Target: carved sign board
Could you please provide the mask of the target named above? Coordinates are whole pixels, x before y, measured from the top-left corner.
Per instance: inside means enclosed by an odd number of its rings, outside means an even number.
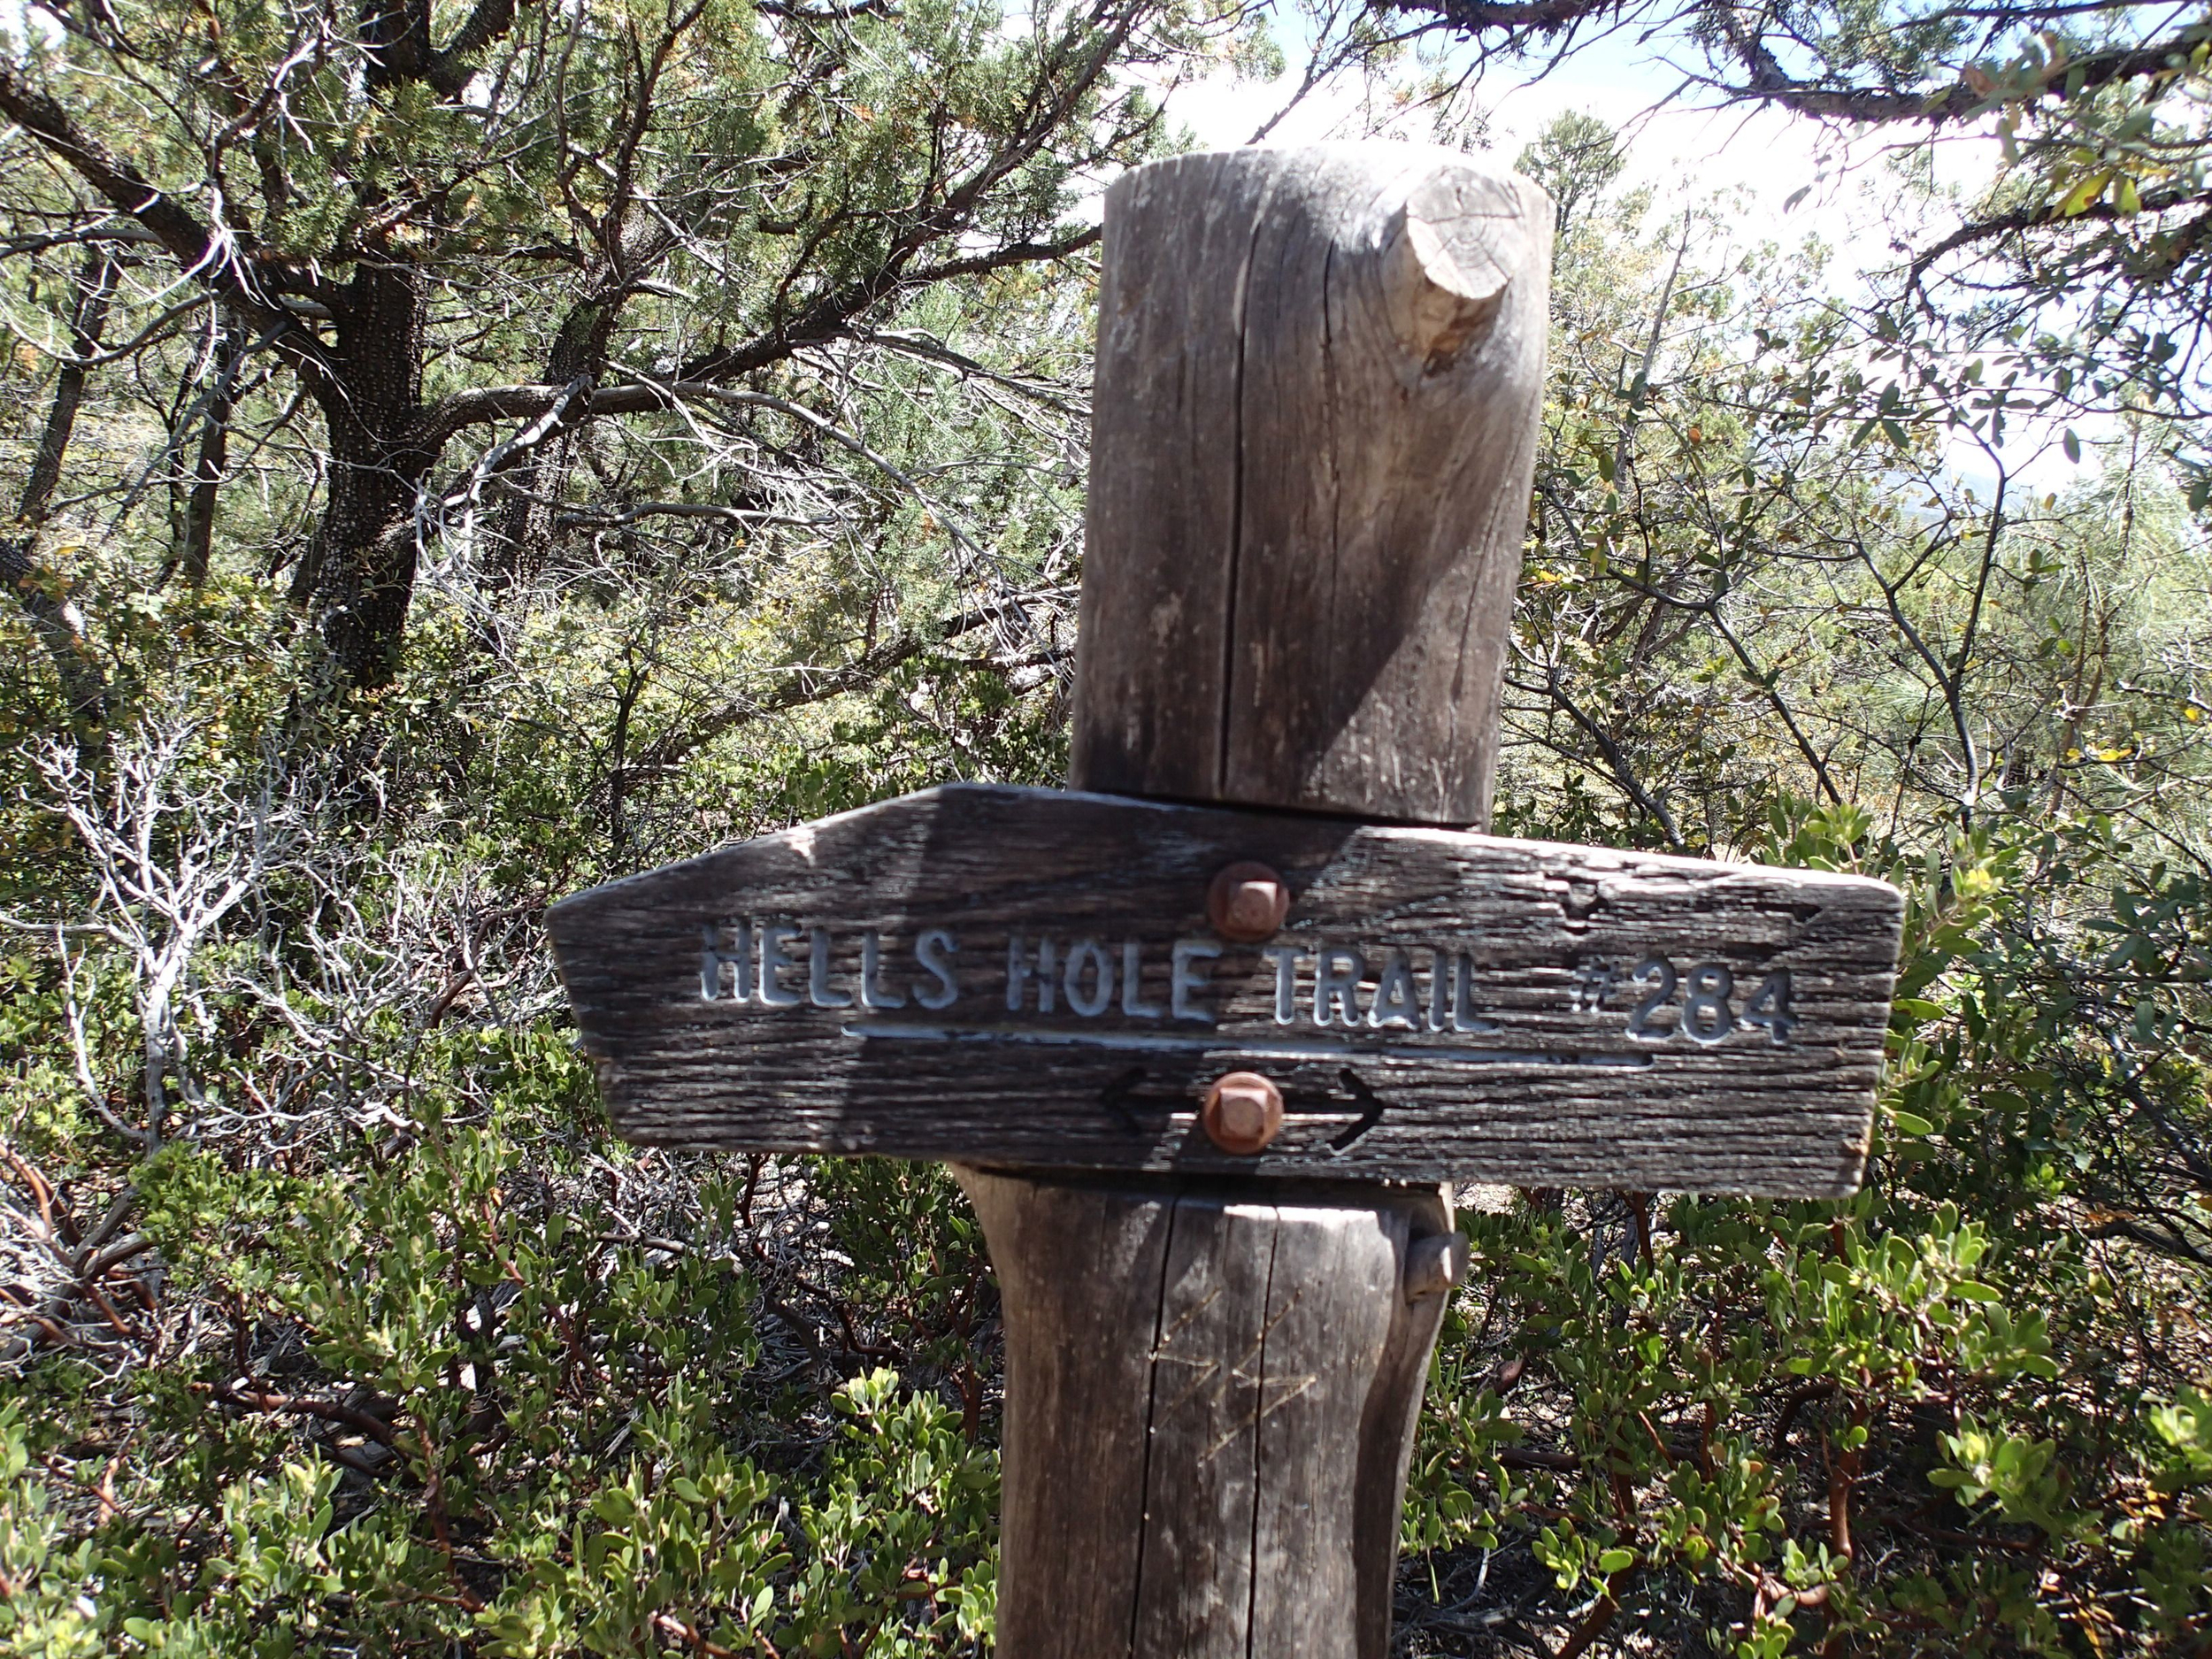
[[[1855,1189],[1865,1153],[1902,921],[1898,892],[1868,879],[1328,819],[1010,787],[951,785],[805,826],[571,896],[548,916],[558,963],[618,1132],[645,1143],[949,1158],[979,1164],[1832,1196]],[[1286,1123],[1258,1156],[1224,1154],[1196,1126],[1200,1096],[1231,1070],[1259,1071],[1281,1089]],[[1233,943],[1209,929],[1205,894],[1218,869],[1248,859],[1273,866],[1293,895],[1282,928],[1260,943]]]

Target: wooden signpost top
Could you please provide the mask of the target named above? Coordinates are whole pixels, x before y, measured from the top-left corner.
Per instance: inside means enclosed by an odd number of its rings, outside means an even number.
[[[1536,186],[1455,151],[1358,143],[1187,156],[1139,169],[1109,191],[1071,792],[951,785],[790,830],[569,898],[549,917],[558,961],[618,1131],[646,1142],[948,1158],[981,1217],[998,1277],[1008,1355],[997,1650],[1008,1659],[1381,1659],[1387,1648],[1402,1493],[1428,1356],[1463,1253],[1441,1180],[1830,1195],[1856,1186],[1866,1149],[1903,907],[1882,884],[1846,877],[1485,837],[1498,741],[1497,707],[1540,412],[1553,207]]]
[[[1108,192],[1071,782],[1088,790],[1464,826],[1488,821],[1501,672],[1525,525],[1545,353],[1553,205],[1533,182],[1455,152],[1372,142],[1190,155],[1135,170]]]

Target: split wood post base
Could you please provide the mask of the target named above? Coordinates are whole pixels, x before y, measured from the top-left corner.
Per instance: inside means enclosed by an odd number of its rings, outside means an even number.
[[[1379,1659],[1386,1650],[1403,1486],[1428,1360],[1463,1256],[1445,1188],[1046,1179],[956,1168],[983,1225],[1001,1287],[1007,1352],[998,1650],[1007,1659]]]

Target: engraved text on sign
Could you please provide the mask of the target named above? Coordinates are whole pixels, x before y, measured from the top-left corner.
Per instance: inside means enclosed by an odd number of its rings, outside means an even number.
[[[1814,1193],[1841,1191],[1863,1148],[1880,1060],[1901,905],[1892,889],[1855,878],[1298,817],[963,785],[925,792],[579,895],[549,914],[557,956],[618,1128],[637,1140],[1117,1168]],[[1283,1094],[1284,1128],[1259,1156],[1230,1160],[1194,1128],[1204,1088],[1231,1070],[1259,1071]],[[1207,921],[1206,888],[1215,872],[1246,858],[1280,871],[1292,899],[1279,931],[1252,944],[1222,939]]]
[[[1135,936],[1016,933],[965,941],[949,928],[929,928],[910,937],[752,918],[701,925],[700,997],[755,1008],[858,1010],[844,1027],[848,1036],[929,1040],[961,1031],[1018,1041],[1053,1038],[1115,1046],[1116,1037],[1073,1026],[1050,1033],[1040,1023],[956,1025],[956,1018],[1035,1014],[1088,1022],[1118,1013],[1128,1022],[1216,1025],[1214,965],[1230,946],[1211,936],[1151,942]],[[1257,949],[1271,969],[1274,1024],[1310,1029],[1497,1035],[1505,1029],[1477,1006],[1477,952],[1445,945],[1379,947],[1318,941],[1268,942]],[[1626,970],[1598,959],[1579,965],[1568,1000],[1573,1010],[1626,1009],[1624,1033],[1655,1041],[1678,1035],[1709,1046],[1748,1032],[1782,1047],[1792,1040],[1788,968],[1768,972],[1746,993],[1725,964],[1701,963],[1680,973],[1664,959],[1652,956]],[[949,1015],[946,1020],[870,1018],[908,1011]]]

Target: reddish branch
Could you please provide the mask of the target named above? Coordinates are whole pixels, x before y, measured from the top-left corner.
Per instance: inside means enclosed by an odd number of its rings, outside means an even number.
[[[1851,1503],[1863,1460],[1863,1449],[1856,1447],[1839,1454],[1824,1435],[1824,1452],[1827,1460],[1831,1544],[1835,1554],[1847,1563],[1855,1558],[1851,1525]],[[1848,1417],[1854,1430],[1863,1427],[1868,1416],[1864,1402],[1854,1400]]]
[[[1613,1594],[1609,1592],[1601,1596],[1556,1652],[1553,1659],[1577,1659],[1601,1637],[1618,1614],[1619,1605]]]
[[[37,1235],[48,1252],[71,1276],[62,1290],[41,1301],[22,1286],[4,1285],[0,1291],[50,1343],[70,1347],[77,1339],[59,1320],[74,1317],[73,1302],[88,1301],[119,1336],[130,1340],[140,1336],[101,1287],[101,1282],[125,1263],[153,1248],[153,1240],[136,1233],[108,1244],[135,1202],[135,1189],[127,1186],[87,1233],[59,1202],[50,1181],[12,1148],[0,1145],[0,1155],[30,1191],[38,1210]],[[156,1300],[142,1280],[128,1277],[123,1280],[148,1312],[156,1311]]]
[[[655,1628],[682,1644],[687,1650],[704,1655],[709,1659],[734,1659],[737,1651],[712,1641],[691,1624],[672,1615],[657,1612],[651,1617]]]
[[[369,1414],[332,1402],[310,1398],[281,1394],[250,1387],[234,1387],[225,1385],[194,1384],[194,1391],[205,1393],[217,1403],[240,1409],[249,1409],[272,1414],[302,1416],[350,1428],[391,1450],[400,1450],[397,1432],[391,1425]]]
[[[1836,1394],[1839,1386],[1832,1379],[1805,1384],[1792,1391],[1785,1399],[1770,1442],[1770,1454],[1778,1457],[1786,1450],[1789,1436],[1798,1414],[1805,1405],[1831,1398]]]

